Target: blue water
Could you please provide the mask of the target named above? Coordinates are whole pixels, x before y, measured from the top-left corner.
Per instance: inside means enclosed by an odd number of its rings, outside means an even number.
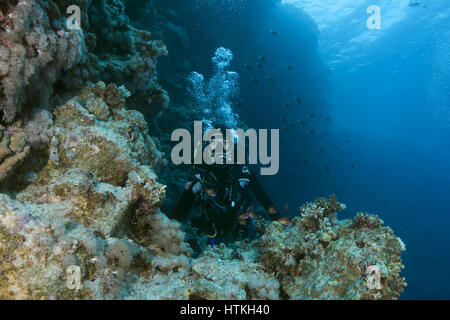
[[[450,7],[447,1],[427,1],[427,8],[406,6],[408,1],[399,1],[395,5],[390,1],[381,1],[381,13],[390,16],[389,25],[379,30],[364,30],[365,10],[371,1],[358,1],[362,5],[356,6],[354,1],[334,1],[342,4],[342,10],[353,8],[354,13],[340,17],[321,30],[319,50],[324,62],[331,71],[326,78],[329,84],[325,93],[324,112],[330,114],[331,122],[325,127],[317,121],[314,125],[318,130],[327,130],[328,136],[322,141],[316,142],[326,150],[325,154],[303,149],[300,143],[294,151],[285,151],[286,165],[281,168],[279,185],[287,183],[293,187],[286,190],[300,190],[301,197],[306,199],[315,195],[335,192],[342,201],[348,204],[347,214],[360,210],[378,213],[406,244],[407,249],[403,256],[406,267],[404,274],[409,285],[402,297],[406,299],[450,299],[450,282],[446,273],[450,258],[450,220],[448,207],[450,180],[450,126],[450,91],[448,86],[450,82]],[[314,165],[292,166],[296,153],[308,153],[314,152]],[[315,22],[320,25],[327,15],[317,13]],[[330,167],[330,174],[323,171],[324,164]],[[342,139],[349,139],[349,143],[341,144]],[[360,37],[361,42],[349,40]],[[296,193],[288,196],[294,201]],[[348,167],[350,163],[355,164],[355,168]],[[341,150],[332,149],[338,145]],[[299,138],[288,137],[294,141]]]
[[[401,299],[450,299],[450,279],[447,275],[447,267],[450,263],[450,89],[450,3],[446,0],[420,1],[418,6],[409,6],[411,0],[328,0],[252,1],[227,0],[205,1],[197,0],[195,14],[190,19],[198,37],[190,44],[204,54],[206,63],[196,63],[195,70],[207,73],[214,50],[221,46],[232,49],[234,56],[231,68],[240,74],[240,96],[243,104],[236,111],[251,128],[281,128],[285,125],[280,118],[285,117],[288,123],[297,123],[288,131],[281,129],[280,172],[275,176],[263,177],[264,185],[279,207],[288,202],[293,211],[303,202],[334,193],[347,207],[341,218],[352,217],[358,210],[378,214],[407,245],[403,257],[406,268],[403,273],[408,285]],[[379,5],[381,10],[381,30],[369,30],[366,25],[368,5]],[[286,109],[284,104],[292,101],[299,96],[303,102]],[[261,69],[256,66],[259,56],[266,58]],[[247,70],[244,64],[252,64],[252,70]],[[305,121],[305,126],[299,125],[296,120]],[[267,76],[273,77],[273,82],[268,81]]]

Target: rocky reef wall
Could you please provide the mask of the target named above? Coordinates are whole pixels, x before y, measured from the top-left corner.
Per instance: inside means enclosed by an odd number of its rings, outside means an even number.
[[[168,218],[160,209],[168,190],[158,180],[158,169],[166,167],[166,159],[155,133],[150,130],[148,123],[168,107],[168,94],[158,85],[157,58],[168,53],[163,43],[153,39],[151,33],[134,27],[126,15],[123,1],[80,0],[72,1],[9,0],[2,2],[0,21],[0,108],[3,112],[0,128],[0,299],[397,299],[406,284],[401,276],[401,251],[405,246],[377,216],[359,213],[353,220],[338,221],[335,213],[345,207],[334,198],[320,199],[300,207],[300,214],[289,227],[260,220],[258,224],[259,238],[208,248],[195,258],[187,240],[189,236],[178,222]],[[68,30],[66,22],[66,8],[73,3],[81,8],[81,30]],[[371,289],[368,283],[373,265],[380,270],[379,286]]]

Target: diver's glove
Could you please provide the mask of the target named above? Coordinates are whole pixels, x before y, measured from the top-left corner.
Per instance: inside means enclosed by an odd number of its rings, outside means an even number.
[[[201,176],[198,174],[194,176],[193,179],[186,184],[185,187],[186,190],[191,190],[193,194],[197,194],[201,189],[201,181],[200,183]]]
[[[239,179],[239,183],[242,189],[243,188],[244,188],[249,184],[250,180],[246,178],[241,178]]]

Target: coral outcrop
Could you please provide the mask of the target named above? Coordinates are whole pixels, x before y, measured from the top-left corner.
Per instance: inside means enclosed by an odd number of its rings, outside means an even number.
[[[394,299],[399,298],[405,284],[404,278],[400,276],[400,272],[404,267],[401,262],[402,241],[397,238],[389,227],[383,227],[383,221],[374,215],[364,215],[358,214],[353,221],[349,220],[339,221],[336,217],[336,210],[345,209],[333,196],[328,199],[322,198],[301,207],[301,216],[295,218],[292,227],[284,230],[277,222],[268,227],[260,242],[262,247],[260,260],[267,270],[277,273],[284,293],[289,299]],[[372,275],[369,270],[380,270],[379,286],[375,287],[368,284]]]
[[[23,1],[7,1],[2,12],[3,19],[0,23],[0,81],[1,85],[0,102],[4,121],[9,122],[13,121],[17,112],[20,112],[24,104],[38,101],[47,102],[52,92],[52,85],[57,81],[59,72],[67,71],[77,64],[84,62],[87,50],[84,44],[84,34],[79,30],[68,30],[63,28],[60,11],[57,5],[52,1],[21,0]]]
[[[29,151],[30,147],[26,145],[26,132],[36,133],[40,130],[40,142],[43,146],[44,151],[33,151],[36,158],[46,153],[45,163],[39,172],[33,172],[35,161],[25,161],[15,169],[16,175],[28,178],[18,184],[28,184],[15,194],[15,199],[3,193],[0,199],[0,237],[2,262],[0,268],[1,298],[118,298],[123,287],[133,272],[148,272],[153,252],[179,255],[189,249],[183,242],[183,235],[176,222],[172,222],[159,211],[159,207],[165,196],[165,186],[158,183],[154,170],[165,161],[149,134],[143,114],[123,108],[128,92],[123,88],[100,83],[83,89],[80,96],[75,97],[53,111],[53,121],[46,126],[35,129],[15,127],[15,132],[6,131],[2,133],[4,137],[6,162],[2,161],[2,167],[9,168],[9,160]],[[66,271],[72,264],[80,268],[83,291],[70,291],[67,286]],[[141,236],[141,241],[147,243],[147,248],[135,243],[134,226],[141,217],[145,219],[145,230],[152,230],[147,239]],[[94,112],[98,109],[85,109],[95,103],[102,105],[106,112],[100,116]],[[27,138],[36,144],[36,134]],[[39,124],[46,121],[35,121]]]
[[[156,82],[156,62],[159,57],[168,53],[166,47],[159,41],[151,39],[151,32],[132,27],[124,9],[122,0],[106,1],[87,1],[83,0],[63,1],[21,0],[20,1],[6,1],[2,6],[0,25],[0,108],[3,113],[1,118],[4,122],[11,123],[22,109],[47,106],[57,93],[61,94],[70,89],[78,89],[88,82],[102,80],[124,85],[135,94],[133,101],[137,103],[153,96],[152,100],[142,105],[153,108],[156,114],[168,105],[168,94]],[[80,29],[68,28],[66,10],[75,4],[80,10]]]

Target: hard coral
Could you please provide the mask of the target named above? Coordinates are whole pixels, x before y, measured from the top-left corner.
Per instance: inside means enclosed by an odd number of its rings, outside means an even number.
[[[7,25],[0,32],[0,37],[4,45],[0,47],[0,80],[1,88],[0,103],[3,114],[3,121],[12,122],[17,112],[20,112],[23,105],[31,101],[35,104],[46,103],[51,94],[55,83],[61,70],[68,70],[85,59],[86,51],[84,44],[84,36],[82,32],[53,29],[46,10],[39,1],[31,0],[22,0],[12,7],[9,1],[8,23],[4,18],[2,25]]]
[[[12,174],[13,170],[26,158],[30,151],[30,147],[26,143],[25,138],[25,134],[20,131],[15,131],[10,128],[8,131],[0,127],[0,183],[5,179]]]

